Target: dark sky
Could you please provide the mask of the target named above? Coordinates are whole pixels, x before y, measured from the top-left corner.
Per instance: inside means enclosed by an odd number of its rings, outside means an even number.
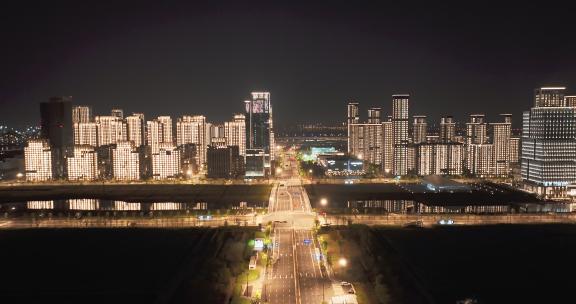
[[[367,4],[356,1],[336,2],[290,1],[288,5],[278,5],[271,1],[252,3],[245,1],[158,4],[160,1],[116,2],[87,5],[84,1],[64,2],[48,1],[44,4],[22,1],[11,1],[0,9],[0,123],[18,127],[39,122],[38,103],[54,95],[73,95],[76,103],[93,105],[96,114],[106,113],[113,107],[121,107],[127,112],[144,112],[148,118],[158,115],[204,114],[212,121],[223,121],[242,110],[243,101],[252,90],[270,90],[277,124],[318,121],[325,122],[345,121],[345,103],[352,99],[361,103],[363,118],[369,106],[381,106],[386,114],[391,112],[391,94],[412,93],[410,114],[427,114],[433,121],[443,114],[451,114],[460,119],[473,112],[486,113],[492,122],[500,112],[512,112],[516,124],[522,111],[532,106],[533,87],[546,84],[560,84],[576,89],[576,19],[569,8],[524,4],[520,6],[453,4],[442,6]]]

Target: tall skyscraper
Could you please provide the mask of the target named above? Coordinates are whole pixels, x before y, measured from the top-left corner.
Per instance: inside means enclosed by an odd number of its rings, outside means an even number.
[[[409,101],[410,96],[406,94],[392,95],[392,132],[394,149],[393,150],[393,174],[401,176],[408,174],[408,145]]]
[[[98,124],[94,122],[82,122],[74,124],[74,145],[89,145],[94,147],[98,146]]]
[[[27,145],[24,149],[25,171],[26,181],[45,181],[54,178],[53,172],[51,148],[49,145],[47,140],[43,139],[33,139],[28,141]]]
[[[490,176],[494,174],[494,144],[471,144],[467,146],[466,166],[470,174],[480,177],[486,177]]]
[[[239,146],[239,155],[245,156],[246,144],[246,126],[245,115],[241,114],[235,114],[231,122],[225,122],[224,127],[226,142],[227,146]]]
[[[207,129],[206,116],[197,115],[195,116],[183,116],[178,119],[176,124],[177,132],[177,145],[180,146],[186,144],[194,144],[196,149],[196,155],[199,163],[197,165],[200,169],[204,169],[206,161],[207,145],[208,147]]]
[[[466,144],[470,145],[471,144],[482,144],[487,143],[487,125],[485,121],[485,114],[470,114],[470,121],[466,125]]]
[[[493,135],[494,155],[493,159],[494,163],[494,173],[496,176],[505,177],[510,174],[510,150],[511,128],[512,122],[511,118],[512,114],[501,114],[503,121],[499,123],[492,123],[493,131]]]
[[[427,140],[427,127],[426,116],[424,115],[416,115],[414,116],[413,117],[413,143],[417,144],[426,142]]]
[[[440,133],[439,137],[441,142],[451,142],[455,141],[454,136],[455,138],[455,123],[452,116],[445,116],[441,118],[440,127]]]
[[[176,146],[170,143],[162,143],[159,145],[159,149],[158,153],[152,153],[152,164],[153,178],[159,180],[169,178],[174,178],[178,177],[181,173],[180,151],[176,147]]]
[[[142,146],[144,144],[145,136],[144,137],[145,131],[145,123],[144,114],[140,113],[135,113],[125,118],[127,129],[127,140],[133,141],[135,146],[138,147]]]
[[[51,97],[49,101],[40,103],[41,121],[41,137],[48,140],[51,148],[53,160],[52,161],[54,177],[64,177],[66,173],[65,164],[65,158],[69,148],[73,145],[72,105],[72,97]]]
[[[518,164],[520,161],[520,138],[518,137],[511,137],[510,140],[510,163],[513,164]]]
[[[140,179],[140,155],[132,141],[119,141],[116,145],[112,152],[113,174],[114,178],[118,180],[136,180]]]
[[[493,155],[493,146],[488,144],[487,125],[484,114],[470,114],[470,121],[466,125],[465,150],[466,148],[465,161],[465,166],[470,174],[478,176],[485,177],[493,174]]]
[[[170,116],[158,116],[157,120],[162,124],[163,128],[162,137],[163,135],[162,142],[165,143],[173,143],[173,134],[172,130],[173,126],[172,124],[172,120]]]
[[[73,156],[67,158],[68,180],[95,180],[98,176],[98,165],[97,154],[93,146],[83,145],[79,145],[73,147]]]
[[[566,106],[564,96],[565,87],[543,87],[535,90],[535,103],[531,110],[523,113],[523,124],[521,146],[521,175],[526,187],[540,195],[548,197],[562,197],[566,195],[566,185],[576,182],[576,108]]]
[[[126,125],[123,120],[117,117],[113,116],[96,116],[95,121],[98,125],[98,146],[101,146],[115,144],[120,141],[125,141],[127,133]]]
[[[382,162],[383,166],[383,173],[387,175],[393,172],[393,163],[394,165],[393,157],[394,147],[393,140],[393,136],[392,119],[389,115],[386,121],[382,123],[382,131],[383,139],[382,143],[383,147],[383,158]]]
[[[211,178],[235,178],[240,176],[242,161],[239,151],[238,146],[222,146],[212,145],[208,147],[207,160],[207,176]]]
[[[348,121],[348,128],[350,136],[348,140],[349,145],[348,150],[351,155],[368,163],[377,165],[381,165],[383,157],[382,143],[383,139],[381,117],[381,108],[370,108],[368,111],[368,121],[363,123],[359,122],[359,117],[349,118]],[[348,104],[348,112],[352,112],[357,115],[354,110],[358,108],[358,103],[353,103],[352,106]]]
[[[72,122],[73,124],[80,123],[85,123],[92,122],[93,117],[92,116],[92,111],[91,107],[87,106],[74,106],[72,109]]]
[[[152,154],[158,153],[160,144],[163,143],[172,143],[172,119],[168,116],[161,116],[151,121],[147,121],[147,126],[146,130],[147,134],[146,138],[147,144],[150,148]]]
[[[274,148],[273,113],[269,92],[251,92],[251,100],[245,101],[246,119],[246,143],[247,157],[250,156],[250,160],[246,158],[246,177],[259,177],[266,176],[271,174],[271,163],[274,159]],[[260,168],[260,157],[263,157],[263,168]],[[247,150],[251,150],[249,154]]]
[[[347,123],[348,145],[348,153],[355,154],[353,150],[355,146],[357,146],[356,142],[359,134],[355,134],[354,125],[359,123],[359,104],[356,102],[350,102],[347,106]]]

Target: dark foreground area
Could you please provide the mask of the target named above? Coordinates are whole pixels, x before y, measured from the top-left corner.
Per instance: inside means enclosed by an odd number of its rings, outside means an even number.
[[[244,270],[251,251],[247,244],[254,233],[252,229],[235,227],[215,229],[49,229],[0,231],[0,259],[1,263],[0,288],[0,303],[217,303],[225,302],[233,287],[233,277]]]
[[[35,200],[82,199],[87,198],[143,202],[175,201],[180,202],[205,202],[216,205],[221,204],[225,205],[243,202],[258,204],[268,201],[272,185],[220,185],[152,184],[122,184],[118,185],[110,184],[102,185],[90,184],[88,185],[25,185],[0,187],[0,202],[10,202]]]
[[[570,259],[576,252],[576,225],[493,225],[489,226],[458,226],[427,229],[410,228],[368,228],[364,226],[353,226],[343,229],[329,230],[325,232],[331,239],[342,237],[339,250],[349,255],[352,266],[345,270],[343,278],[369,286],[371,302],[394,303],[464,303],[458,301],[473,300],[467,303],[573,303],[574,299],[572,277],[576,270],[576,266]]]

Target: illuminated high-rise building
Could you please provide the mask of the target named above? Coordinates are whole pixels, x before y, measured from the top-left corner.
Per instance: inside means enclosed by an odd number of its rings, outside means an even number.
[[[566,187],[576,181],[576,107],[565,106],[564,87],[543,87],[535,90],[534,107],[523,113],[523,124],[521,144],[521,175],[526,187],[540,195],[548,197],[562,197],[566,195]]]
[[[413,143],[416,144],[423,143],[427,141],[427,127],[426,116],[422,115],[416,115],[414,116],[413,117]]]
[[[392,121],[393,151],[393,174],[399,176],[408,174],[408,140],[409,106],[409,100],[410,96],[406,94],[392,95]]]
[[[147,134],[146,138],[147,144],[150,148],[152,154],[158,153],[160,144],[165,143],[172,143],[172,119],[168,116],[161,116],[151,121],[147,121],[147,125],[146,130]]]
[[[116,145],[112,152],[113,174],[114,178],[118,180],[136,180],[140,179],[140,154],[132,141],[119,141]]]
[[[503,121],[499,123],[492,123],[493,133],[493,143],[494,155],[493,159],[494,163],[494,175],[502,177],[507,177],[510,173],[510,150],[511,128],[512,123],[511,118],[511,114],[501,114]]]
[[[466,125],[466,144],[470,145],[471,144],[483,144],[487,143],[487,125],[485,121],[485,114],[470,114],[470,121]]]
[[[565,96],[565,102],[566,106],[571,107],[576,107],[576,96]]]
[[[494,175],[494,144],[469,144],[466,149],[467,153],[466,158],[466,167],[472,175],[480,177],[486,177]]]
[[[247,153],[246,166],[246,177],[261,177],[270,175],[272,163],[274,159],[274,146],[273,115],[269,92],[252,92],[250,100],[245,101],[246,138],[246,149]],[[260,157],[263,157],[263,168],[261,168],[261,162]]]
[[[82,122],[74,124],[74,145],[89,145],[94,147],[98,146],[98,124],[94,122]]]
[[[127,140],[133,141],[135,146],[138,147],[144,145],[145,135],[144,137],[145,131],[145,123],[144,114],[140,113],[135,113],[125,118],[127,129]]]
[[[465,167],[471,175],[486,176],[492,173],[493,163],[492,165],[493,157],[487,157],[487,150],[493,151],[492,146],[488,147],[487,125],[484,114],[470,114],[470,121],[466,125],[465,150],[466,148],[465,161]]]
[[[159,145],[159,149],[158,153],[152,153],[152,168],[153,178],[158,180],[170,178],[175,178],[181,175],[181,169],[180,152],[174,144],[168,143],[162,143]]]
[[[113,116],[96,116],[95,121],[98,125],[98,146],[101,146],[115,144],[120,141],[125,141],[127,133],[126,129],[126,125],[123,120],[117,117]]]
[[[372,108],[368,110],[368,122],[363,123],[359,122],[358,116],[348,119],[348,128],[350,136],[348,140],[349,145],[348,150],[350,154],[368,163],[379,165],[381,165],[383,157],[382,143],[383,139],[381,117],[381,108]],[[357,109],[358,103],[348,104],[348,111],[357,114],[354,109]]]
[[[381,108],[377,107],[373,107],[375,108],[370,108],[368,111],[368,123],[371,124],[380,124],[381,122]]]
[[[463,160],[464,152],[463,145],[458,143],[424,143],[416,145],[417,175],[458,175],[462,174]]]
[[[510,140],[510,163],[513,164],[518,164],[520,161],[520,137],[511,137]]]
[[[85,123],[92,122],[93,118],[92,115],[92,111],[91,107],[87,106],[74,106],[72,109],[72,122],[73,124],[80,123]]]
[[[205,168],[207,148],[209,140],[207,137],[207,125],[205,116],[197,115],[195,116],[183,116],[178,119],[176,125],[176,141],[178,146],[186,144],[194,144],[196,149],[196,155],[199,163],[196,165],[201,169]]]
[[[535,89],[534,100],[534,107],[566,107],[565,92],[566,87],[543,87]]]
[[[382,156],[383,173],[388,174],[392,173],[393,167],[393,155],[394,149],[392,131],[393,130],[392,125],[392,120],[390,115],[386,121],[382,122],[382,132],[383,138],[382,145],[383,149]]]
[[[350,102],[347,106],[347,123],[348,153],[353,155],[357,154],[353,150],[355,146],[357,146],[358,135],[354,133],[357,132],[354,127],[354,125],[359,123],[359,104],[356,102]]]
[[[158,116],[157,119],[162,125],[163,127],[162,137],[163,135],[162,142],[165,143],[173,143],[173,134],[172,130],[173,126],[172,124],[172,120],[170,116]]]
[[[440,133],[439,138],[441,142],[451,142],[455,141],[455,123],[452,116],[445,116],[441,118],[440,127]]]
[[[72,156],[67,158],[67,162],[68,180],[95,180],[98,176],[98,171],[97,167],[98,165],[97,154],[93,146],[83,145],[74,146],[74,147]]]
[[[226,142],[227,146],[239,146],[239,155],[245,156],[246,144],[246,123],[244,114],[235,114],[231,122],[225,122],[224,127]]]
[[[54,178],[53,174],[52,157],[51,148],[47,140],[41,139],[33,139],[28,141],[27,145],[24,149],[25,172],[26,180],[29,181],[45,181]]]

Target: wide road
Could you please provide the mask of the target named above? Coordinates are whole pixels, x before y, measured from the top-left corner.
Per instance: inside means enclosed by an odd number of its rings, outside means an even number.
[[[319,245],[313,236],[314,216],[307,195],[298,176],[298,169],[296,160],[292,152],[281,155],[284,167],[274,193],[270,201],[268,219],[274,222],[272,264],[266,276],[266,301],[273,304],[278,303],[317,304],[323,302],[323,297],[328,300],[331,295],[331,283],[321,265],[316,252],[320,252]]]

